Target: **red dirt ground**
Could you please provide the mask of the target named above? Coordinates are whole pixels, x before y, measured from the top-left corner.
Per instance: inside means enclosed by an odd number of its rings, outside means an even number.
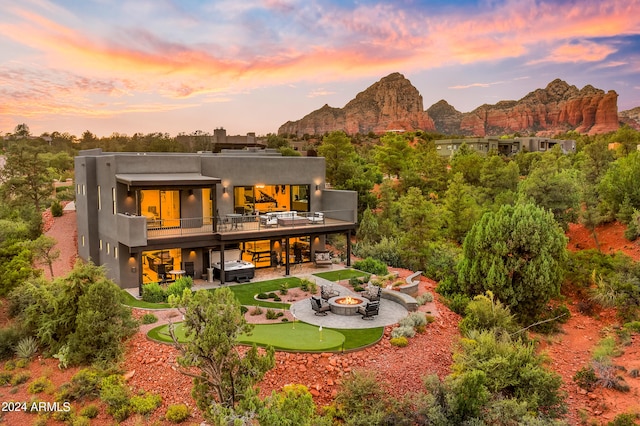
[[[309,387],[316,403],[320,406],[329,404],[337,392],[344,377],[356,368],[374,369],[390,394],[396,396],[422,390],[421,377],[427,374],[447,375],[450,371],[452,349],[459,335],[457,327],[460,318],[436,300],[438,318],[425,332],[412,339],[406,348],[397,348],[389,345],[390,326],[385,331],[385,337],[378,344],[359,352],[340,354],[297,354],[280,352],[276,353],[276,367],[268,373],[260,385],[263,397],[289,383],[302,383]],[[626,382],[631,388],[631,392],[623,393],[599,388],[588,394],[576,386],[572,379],[575,372],[589,363],[592,349],[599,340],[618,323],[613,310],[602,310],[593,317],[583,315],[576,308],[577,300],[566,297],[572,316],[557,336],[540,337],[541,349],[549,355],[549,365],[563,377],[569,410],[565,419],[571,424],[580,424],[580,410],[597,423],[606,423],[621,412],[640,412],[638,393],[640,381],[624,374]],[[129,373],[128,383],[135,390],[142,389],[160,394],[163,399],[162,405],[148,420],[133,416],[121,424],[128,425],[157,421],[164,425],[162,417],[170,403],[185,403],[194,408],[194,402],[190,394],[191,380],[177,372],[174,366],[176,351],[170,346],[148,341],[142,330],[129,341],[125,360],[122,368]],[[71,268],[76,258],[75,235],[75,212],[66,212],[62,218],[47,219],[47,234],[59,240],[62,258],[54,265],[55,275],[62,275]],[[640,247],[625,240],[622,236],[624,226],[610,223],[598,229],[602,252],[621,250],[640,261]],[[58,386],[68,380],[78,369],[58,370],[55,359],[34,360],[29,367],[32,379],[45,374]],[[635,336],[619,358],[614,359],[615,364],[624,366],[628,371],[640,368],[640,338]],[[594,244],[589,232],[579,225],[571,225],[567,234],[570,239],[568,245],[571,250],[591,248]],[[18,387],[18,392],[10,395],[9,388],[0,388],[0,400],[29,401],[31,395],[26,393],[27,384]],[[32,422],[34,417],[30,415],[12,413],[5,417],[8,424],[27,424]],[[102,414],[91,424],[102,425],[114,423],[98,402]],[[421,291],[433,291],[436,283],[423,277],[421,281]],[[198,423],[203,419],[195,408],[189,422]],[[0,325],[7,322],[6,312],[0,308]],[[139,318],[145,311],[134,310],[134,315]],[[408,275],[409,271],[399,270],[401,278]],[[51,396],[38,396],[44,400],[50,400]],[[163,315],[177,315],[168,312]]]

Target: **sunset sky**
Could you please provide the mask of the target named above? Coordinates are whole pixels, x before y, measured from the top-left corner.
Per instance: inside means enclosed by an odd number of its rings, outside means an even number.
[[[425,109],[443,98],[460,111],[467,112],[483,104],[522,97],[558,78],[580,88],[590,84],[605,91],[617,91],[619,111],[640,106],[640,0],[492,0],[476,1],[414,0],[394,1],[242,0],[203,1],[191,0],[56,0],[0,0],[0,134],[12,132],[17,124],[26,123],[35,135],[58,130],[80,136],[86,129],[99,136],[159,132],[177,134],[226,128],[228,134],[273,133],[286,121],[299,119],[326,104],[340,108],[370,85],[394,71],[404,74],[422,94]]]

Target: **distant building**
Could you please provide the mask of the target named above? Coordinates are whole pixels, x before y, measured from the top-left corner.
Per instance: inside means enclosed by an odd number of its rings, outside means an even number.
[[[250,132],[243,136],[239,135],[229,136],[224,128],[216,128],[213,135],[180,135],[176,137],[177,142],[188,147],[192,150],[216,152],[220,152],[224,149],[242,149],[250,147],[258,147],[262,148],[266,147],[266,141],[256,137],[255,132]]]
[[[556,145],[559,145],[564,153],[576,152],[576,142],[573,140],[563,140],[538,137],[518,137],[510,139],[492,138],[483,138],[451,139],[435,141],[436,149],[441,156],[452,156],[464,142],[470,149],[480,153],[487,154],[491,149],[502,155],[509,156],[514,155],[520,151],[533,152],[544,152],[551,149]]]

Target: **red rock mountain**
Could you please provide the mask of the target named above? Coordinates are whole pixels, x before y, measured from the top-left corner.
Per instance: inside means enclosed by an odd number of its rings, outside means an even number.
[[[461,113],[442,99],[424,112],[422,97],[416,88],[401,73],[393,73],[374,84],[359,94],[342,108],[334,108],[326,105],[297,121],[290,121],[279,127],[278,134],[321,134],[341,129],[349,134],[374,132],[379,134],[389,130],[416,130],[435,131],[449,135],[492,136],[514,133],[535,134],[539,136],[552,136],[558,133],[573,130],[583,133],[592,134],[604,133],[617,130],[619,126],[617,103],[618,94],[614,91],[605,92],[590,85],[580,90],[559,79],[552,81],[546,88],[533,91],[518,101],[501,101],[494,105],[485,104],[468,113]],[[632,114],[627,120],[632,126],[635,121]]]
[[[540,136],[552,136],[560,132],[575,130],[580,133],[599,134],[617,130],[619,126],[617,104],[617,94],[614,90],[606,93],[589,85],[580,90],[557,78],[544,89],[537,89],[518,101],[502,101],[494,105],[483,105],[464,115],[461,121],[460,128],[462,134],[469,135],[484,136],[518,132],[534,133]]]
[[[282,125],[278,130],[278,134],[296,134],[300,136],[307,134],[320,134],[337,130],[342,130],[349,134],[374,132],[379,134],[391,130],[435,130],[434,122],[423,109],[423,99],[417,89],[401,73],[393,73],[383,78],[359,94],[342,108],[334,108],[326,105],[297,121],[290,121]]]

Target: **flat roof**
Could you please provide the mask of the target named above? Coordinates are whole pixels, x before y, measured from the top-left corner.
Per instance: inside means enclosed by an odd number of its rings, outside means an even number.
[[[205,176],[199,173],[141,173],[137,174],[128,173],[126,174],[116,174],[116,180],[121,183],[131,186],[176,186],[199,185],[209,185],[221,183],[221,178]]]

